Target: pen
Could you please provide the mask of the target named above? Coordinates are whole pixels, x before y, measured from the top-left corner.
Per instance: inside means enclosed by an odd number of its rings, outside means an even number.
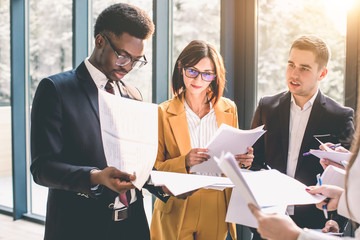
[[[342,145],[340,144],[342,143],[336,143],[338,144],[330,145],[329,148],[334,149]]]
[[[328,219],[327,205],[326,204],[322,206],[325,218],[326,219]],[[321,177],[318,177],[318,181],[320,186],[322,185],[322,182]]]
[[[336,143],[338,144],[335,144],[328,146],[328,148],[333,149],[333,150],[338,147],[341,146],[341,143]],[[305,152],[307,153],[303,153],[303,156],[307,156],[311,154],[310,152]]]

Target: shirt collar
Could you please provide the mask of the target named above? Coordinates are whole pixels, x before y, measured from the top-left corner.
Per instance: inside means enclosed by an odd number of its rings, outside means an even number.
[[[303,110],[305,110],[309,108],[310,107],[312,107],[315,100],[318,94],[319,90],[318,88],[316,92],[313,96],[312,96],[310,100],[304,104]],[[291,95],[291,103],[292,105],[300,108],[298,105],[297,106],[294,98],[292,93]]]
[[[103,73],[92,64],[90,63],[89,58],[90,57],[87,57],[84,62],[94,82],[99,89],[104,89],[106,84],[108,80],[104,73]]]

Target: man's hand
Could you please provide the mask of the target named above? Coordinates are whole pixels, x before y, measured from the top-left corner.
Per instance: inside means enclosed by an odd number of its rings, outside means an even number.
[[[330,232],[339,233],[339,226],[337,222],[333,220],[328,220],[325,225],[325,226],[322,230],[322,232],[326,233]]]
[[[328,159],[320,159],[320,163],[324,170],[325,170],[327,166],[331,165],[337,167],[341,169],[345,169],[346,168],[342,165]],[[336,146],[332,143],[328,142],[323,144],[330,148],[334,150],[334,151],[348,153],[349,151],[343,147],[342,146],[338,146],[334,148],[332,148],[332,146]],[[324,146],[320,145],[318,149],[325,150]]]
[[[108,167],[102,170],[95,170],[91,171],[90,175],[90,179],[91,185],[99,185],[97,184],[103,185],[116,192],[120,193],[124,193],[129,190],[135,188],[135,186],[130,182],[135,180],[136,179],[135,175],[130,174],[123,172],[119,170],[114,167]]]
[[[198,189],[188,192],[175,196],[170,192],[166,186],[162,186],[162,190],[167,194],[170,196],[175,197],[179,199],[185,199],[190,196],[198,190]]]
[[[345,171],[345,167],[342,165],[328,159],[326,159],[322,158],[321,160],[320,158],[320,163],[324,170],[330,165],[337,167],[341,169],[344,169]]]
[[[237,161],[240,165],[241,167],[246,168],[251,166],[253,161],[254,157],[253,153],[254,151],[252,147],[248,147],[248,152],[245,154],[241,154],[235,155],[236,162]]]
[[[186,167],[190,167],[189,168],[193,166],[201,163],[208,160],[211,157],[207,154],[206,154],[208,151],[208,149],[204,148],[194,148],[190,150],[190,151],[185,157]]]
[[[258,226],[257,230],[262,238],[266,239],[289,240],[296,240],[300,234],[301,230],[292,220],[289,216],[277,214],[268,214],[261,212],[254,204],[249,204],[248,206],[250,210],[257,220],[258,222]]]

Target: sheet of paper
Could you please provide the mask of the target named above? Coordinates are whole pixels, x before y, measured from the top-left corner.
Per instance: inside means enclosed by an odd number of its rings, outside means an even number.
[[[180,173],[159,171],[151,171],[151,179],[152,183],[156,186],[166,186],[172,194],[176,196],[181,194],[205,187],[214,189],[218,189],[221,186],[222,189],[228,187],[233,187],[234,185],[229,178],[224,177],[210,176],[191,174]]]
[[[219,158],[222,152],[229,152],[233,154],[244,154],[247,152],[247,148],[252,146],[265,132],[263,129],[264,125],[260,126],[257,128],[249,130],[245,130],[237,129],[226,124],[222,124],[218,129],[207,145],[206,148],[210,149],[208,153],[211,157],[208,161],[202,163],[194,166],[190,170],[190,172],[209,173],[222,173],[216,162],[214,160],[214,156]]]
[[[158,106],[155,104],[141,102],[110,94],[104,91],[99,91],[99,113],[104,151],[108,166],[113,166],[124,172],[136,174],[136,180],[132,183],[140,190],[148,178],[157,156],[158,138]]]
[[[236,187],[234,187],[232,193],[225,221],[239,224],[255,228],[259,227],[256,218],[253,216],[248,207],[248,203],[242,198],[242,194],[240,190]],[[278,206],[276,206],[260,208],[262,212],[269,213],[274,213],[285,214],[286,209],[286,205]]]
[[[242,193],[242,197],[247,204],[250,203],[254,204],[256,206],[260,207],[247,182],[244,178],[244,176],[241,172],[241,170],[238,165],[233,155],[229,153],[226,153],[221,155],[220,159],[216,157],[214,158],[220,168],[231,181],[233,182],[236,187],[238,191]]]
[[[343,188],[345,187],[345,179],[346,171],[337,167],[336,167],[329,165],[324,171],[321,176],[322,184],[333,185]]]
[[[328,159],[344,166],[346,166],[352,153],[348,153],[333,151],[334,150],[329,151],[317,150],[311,149],[309,152],[319,158],[326,158]]]
[[[233,155],[229,153],[226,153],[219,158],[221,159],[215,158],[221,169],[231,180],[235,185],[231,199],[232,204],[229,204],[227,221],[234,221],[249,226],[256,224],[250,221],[253,217],[249,210],[245,211],[247,207],[248,203],[252,203],[260,208],[270,212],[273,211],[278,212],[279,208],[284,213],[287,205],[312,204],[321,202],[326,197],[319,195],[311,195],[306,190],[306,185],[276,170],[269,170],[252,172],[250,171],[241,171]],[[243,201],[238,201],[240,197]],[[236,197],[236,201],[232,199]],[[249,221],[248,224],[245,220]]]

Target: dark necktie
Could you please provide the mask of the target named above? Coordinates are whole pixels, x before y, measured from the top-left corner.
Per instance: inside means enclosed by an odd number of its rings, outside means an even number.
[[[105,86],[105,89],[107,92],[112,94],[115,95],[114,86],[113,87],[113,82],[112,80],[108,80]]]
[[[129,205],[130,200],[131,202],[131,194],[129,189],[126,193],[123,193],[119,194],[120,202],[126,206],[127,208]],[[113,87],[113,82],[112,80],[108,80],[105,86],[105,90],[109,93],[115,95],[114,86]]]

